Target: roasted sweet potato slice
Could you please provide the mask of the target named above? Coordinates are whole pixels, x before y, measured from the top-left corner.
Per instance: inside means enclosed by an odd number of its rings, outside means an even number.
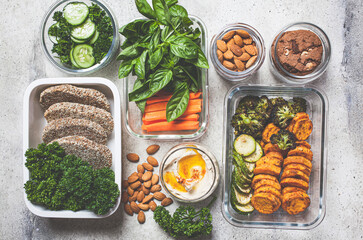
[[[265,154],[269,153],[270,152],[280,152],[282,155],[282,152],[280,148],[279,149],[278,145],[270,143],[267,143],[264,147],[263,149]]]
[[[293,128],[293,127],[298,120],[305,119],[309,119],[309,115],[308,114],[304,112],[299,112],[301,113],[297,113],[296,115],[291,121],[288,127],[287,128],[288,131],[292,132]]]
[[[304,173],[308,176],[310,176],[311,171],[312,170],[304,165],[300,164],[291,164],[287,165],[285,168],[284,166],[284,171],[292,169],[295,169],[303,172]]]
[[[251,203],[254,208],[259,212],[265,214],[270,214],[274,212],[280,207],[281,203],[281,202],[277,197],[272,194],[266,193],[257,193],[252,196]]]
[[[254,173],[255,175],[260,174],[264,174],[271,175],[277,177],[280,175],[281,169],[282,168],[269,164],[264,164],[259,166],[258,166],[254,169]]]
[[[311,146],[308,142],[304,141],[296,141],[295,144],[296,142],[296,146],[303,146],[309,149],[311,149]]]
[[[301,156],[292,156],[285,158],[283,164],[284,169],[287,165],[292,164],[300,164],[304,165],[310,169],[312,168],[312,163],[307,159]]]
[[[308,183],[309,183],[309,176],[304,173],[304,172],[297,170],[293,169],[287,170],[284,169],[282,174],[281,176],[281,180],[285,178],[295,178],[303,180]]]
[[[269,186],[265,185],[267,186],[262,186],[258,188],[254,191],[254,194],[263,193],[267,193],[272,194],[279,198],[281,202],[282,200],[282,196],[281,192],[277,189],[271,186]]]
[[[303,146],[298,146],[294,149],[289,151],[287,155],[288,156],[300,156],[304,157],[309,160],[312,161],[313,157],[313,154],[311,150]]]
[[[269,123],[265,128],[262,134],[262,139],[265,143],[269,143],[270,141],[270,139],[271,135],[276,133],[281,129],[279,128],[272,123]]]
[[[262,140],[260,141],[260,145],[263,149],[266,143]]]
[[[295,191],[297,192],[291,192],[283,195],[282,206],[283,209],[287,212],[292,215],[295,215],[299,213],[304,211],[305,209],[309,207],[310,203],[310,199],[308,195],[304,192],[300,191]]]
[[[259,181],[264,180],[271,180],[276,182],[279,183],[278,179],[275,176],[263,174],[258,174],[260,175],[255,175],[253,178],[251,185],[252,189],[254,189],[254,187]]]
[[[254,185],[254,190],[255,190],[263,186],[269,186],[273,187],[279,191],[281,191],[281,187],[280,183],[276,182],[272,180],[262,179],[264,180],[262,180],[258,182]]]
[[[266,155],[265,153],[265,156],[279,158],[277,159],[283,160],[283,157],[280,151],[278,153],[277,151],[275,152],[270,151],[270,153],[269,151]]]
[[[295,192],[299,191],[306,192],[306,191],[300,188],[296,187],[286,187],[282,189],[282,195],[284,195],[291,192]]]
[[[310,135],[312,131],[313,127],[312,121],[309,119],[300,119],[302,120],[297,120],[292,129],[292,133],[294,133],[297,140],[306,140]]]
[[[256,166],[257,166],[265,164],[270,164],[274,165],[278,167],[281,167],[282,163],[282,160],[274,157],[262,156],[264,157],[262,157],[256,162]]]
[[[303,180],[294,178],[285,178],[280,181],[282,187],[297,187],[307,191],[309,187],[309,184]],[[257,188],[257,183],[256,186]]]

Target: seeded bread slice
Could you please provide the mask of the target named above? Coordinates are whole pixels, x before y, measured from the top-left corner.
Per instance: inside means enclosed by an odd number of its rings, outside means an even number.
[[[80,158],[84,161],[87,161],[95,169],[99,169],[105,167],[110,168],[112,165],[112,154],[110,150],[107,146],[100,144],[90,140],[85,137],[81,136],[68,136],[62,138],[53,140],[51,143],[58,142],[61,147],[64,148],[66,154],[73,154]]]
[[[113,119],[111,113],[110,113],[103,109],[88,105],[78,103],[64,102],[56,103],[52,105],[45,111],[44,116],[48,122],[61,118],[65,118],[84,119],[92,121],[102,126],[105,130],[108,135],[112,133],[114,125]]]
[[[79,136],[83,136],[87,138],[100,144],[107,144],[107,134],[103,127],[96,123],[89,120],[83,119],[61,118],[48,122],[43,131],[42,138],[43,142],[48,143],[56,139],[68,136],[72,136],[76,135]]]
[[[50,87],[44,90],[40,95],[40,103],[41,107],[45,110],[55,103],[62,102],[72,102],[84,104],[93,106],[104,109],[109,112],[110,110],[110,104],[107,99],[105,95],[99,91],[90,88],[86,88],[76,87],[72,85],[64,84],[66,85],[59,85]]]

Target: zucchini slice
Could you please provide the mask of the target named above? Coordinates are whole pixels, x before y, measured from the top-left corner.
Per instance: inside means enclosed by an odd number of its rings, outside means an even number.
[[[89,13],[89,9],[87,5],[85,3],[79,2],[73,2],[66,5],[63,10],[64,16],[68,23],[74,26],[82,24],[86,19],[87,18]]]
[[[96,30],[96,25],[88,18],[84,23],[80,25],[73,28],[71,32],[71,36],[79,40],[87,40],[91,38],[94,34]]]
[[[252,197],[252,193],[251,192],[247,194],[243,194],[239,192],[234,188],[236,187],[232,187],[232,194],[235,194],[236,200],[239,204],[244,205],[248,204],[249,203],[250,203]]]
[[[251,136],[246,134],[242,134],[235,139],[234,144],[234,149],[241,155],[245,157],[246,156],[248,156],[255,152],[256,147],[256,143],[255,139]]]
[[[232,208],[234,205],[234,209],[236,210],[236,212],[243,214],[249,214],[253,212],[254,210],[253,205],[252,207],[251,203],[249,203],[245,205],[233,204],[232,203]]]
[[[250,193],[252,189],[250,188],[252,187],[242,187],[240,186],[236,183],[234,183],[235,189],[239,192],[245,194],[246,194]]]
[[[251,155],[244,157],[244,160],[248,162],[253,163],[257,162],[263,155],[263,150],[259,143],[257,142],[256,141],[256,146],[255,150]]]
[[[254,163],[245,162],[245,164],[248,170],[251,175],[248,176],[251,176],[252,175],[251,179],[253,176],[253,172],[255,168],[256,164]]]

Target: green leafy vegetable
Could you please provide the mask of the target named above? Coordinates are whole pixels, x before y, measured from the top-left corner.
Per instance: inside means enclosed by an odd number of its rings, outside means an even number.
[[[147,2],[146,0],[135,0],[135,3],[139,12],[146,17],[151,19],[155,18],[155,14],[153,10]]]
[[[185,111],[188,105],[189,101],[189,90],[187,84],[183,82],[174,93],[169,101],[168,101],[166,109],[166,117],[168,122],[172,121],[181,116]]]

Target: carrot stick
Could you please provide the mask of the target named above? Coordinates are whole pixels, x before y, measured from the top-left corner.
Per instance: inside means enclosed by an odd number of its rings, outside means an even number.
[[[169,101],[172,95],[160,95],[162,96],[151,97],[147,99],[147,104],[151,104],[159,102],[165,102]],[[196,92],[198,93],[190,93],[190,95],[189,99],[195,99],[200,98],[202,94],[201,92]]]
[[[169,102],[157,102],[157,103],[146,105],[145,109],[145,113],[158,111],[165,110],[166,110],[167,104]],[[202,100],[200,99],[191,99],[193,100],[189,100],[188,106],[191,105],[200,105],[202,104]]]
[[[164,110],[160,111],[158,111],[146,113],[144,115],[144,120],[147,121],[161,121],[166,120],[166,111]],[[199,105],[190,105],[192,106],[188,106],[186,110],[181,117],[184,117],[188,115],[197,113],[201,112],[201,106]]]
[[[165,131],[172,131],[187,130],[191,130],[198,129],[199,125],[199,121],[174,121],[170,122],[161,122],[155,123],[148,125],[144,125],[143,123],[142,129],[148,131],[146,132]]]
[[[175,120],[180,121],[198,121],[200,116],[197,114],[189,114],[191,115],[187,115],[183,117],[182,116]],[[142,119],[144,124],[148,125],[149,124],[157,123],[158,122],[162,122],[160,121],[146,121],[144,117]]]

